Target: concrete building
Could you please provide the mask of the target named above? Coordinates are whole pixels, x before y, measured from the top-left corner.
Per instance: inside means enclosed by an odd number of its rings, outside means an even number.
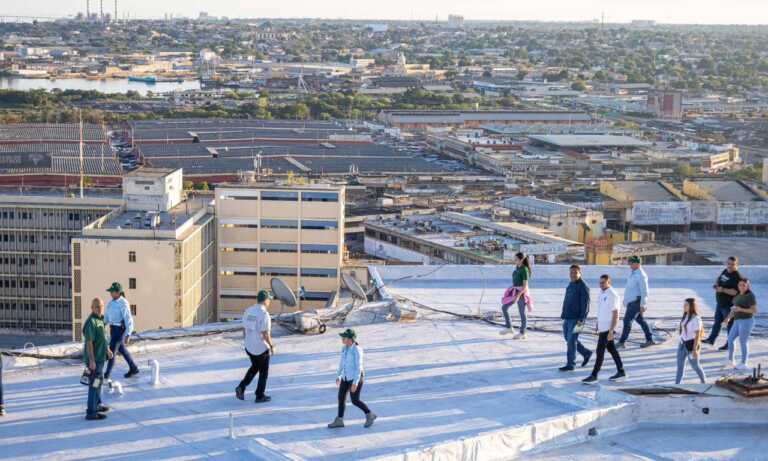
[[[388,219],[366,223],[365,247],[366,253],[379,258],[396,261],[427,264],[509,264],[513,262],[515,253],[519,251],[535,256],[544,261],[570,261],[582,248],[581,243],[558,237],[548,230],[524,224],[509,222],[497,222],[467,214],[447,212],[439,214],[406,216],[401,219]]]
[[[664,90],[649,93],[647,101],[649,111],[655,114],[657,118],[676,120],[680,120],[683,115],[683,97],[682,92],[678,91]]]
[[[18,193],[4,192],[0,194],[0,331],[12,333],[31,331],[58,334],[68,334],[72,326],[70,240],[80,235],[84,225],[108,213],[123,204],[119,193],[97,194],[91,191],[81,198],[60,191],[50,190],[42,190],[33,192],[25,191]]]
[[[300,298],[299,308],[318,308],[334,302],[339,290],[341,268],[344,252],[344,223],[345,187],[320,184],[275,186],[271,185],[247,184],[220,187],[216,189],[216,208],[218,226],[219,319],[239,318],[245,309],[256,302],[256,295],[260,289],[269,289],[271,278],[278,277],[288,284]],[[280,312],[285,309],[278,301],[271,305],[273,312]]]
[[[88,317],[90,302],[95,297],[106,298],[105,290],[114,281],[120,282],[131,305],[136,331],[187,327],[214,321],[216,317],[216,232],[211,195],[184,199],[181,186],[182,170],[142,169],[126,175],[124,179],[125,205],[86,226],[80,236],[72,240],[72,328],[74,340],[79,340],[83,320]]]
[[[464,23],[465,19],[464,16],[458,15],[449,15],[448,18],[448,27],[451,28],[456,29],[460,29],[464,28]]]
[[[475,128],[489,124],[505,125],[514,124],[538,124],[589,123],[593,121],[589,114],[582,112],[556,111],[515,111],[511,110],[481,111],[424,110],[384,110],[379,115],[379,120],[391,127],[410,130],[422,130],[432,127]]]
[[[543,225],[556,235],[568,239],[584,243],[603,236],[605,229],[605,219],[601,211],[587,209],[568,204],[539,199],[534,197],[518,196],[502,200],[502,206],[510,210],[512,216],[518,219],[529,220]]]

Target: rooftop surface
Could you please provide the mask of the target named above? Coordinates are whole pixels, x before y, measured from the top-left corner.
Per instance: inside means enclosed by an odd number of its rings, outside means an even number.
[[[761,198],[738,181],[727,181],[707,180],[705,181],[696,181],[695,184],[709,193],[716,201],[733,202],[745,202],[761,200]]]
[[[273,357],[268,390],[273,402],[254,406],[250,392],[245,403],[235,399],[233,390],[248,366],[239,332],[144,342],[133,346],[143,371],[134,381],[124,382],[124,395],[104,393],[104,401],[113,407],[106,422],[84,421],[85,387],[77,383],[83,367],[78,361],[37,362],[27,359],[12,363],[6,357],[5,394],[8,413],[0,425],[0,458],[18,460],[277,459],[336,460],[340,459],[435,460],[523,459],[594,460],[768,460],[765,432],[768,428],[765,398],[745,401],[712,387],[688,386],[704,395],[628,398],[619,388],[673,383],[676,336],[650,350],[637,348],[641,336],[635,330],[630,347],[622,353],[629,376],[625,383],[587,387],[579,383],[589,370],[563,374],[556,370],[564,362],[564,345],[559,330],[559,305],[567,278],[566,265],[534,268],[532,325],[537,329],[523,342],[500,336],[498,327],[420,308],[421,318],[415,322],[388,323],[371,304],[355,311],[344,325],[332,324],[326,334],[317,336],[284,335],[276,326],[277,354]],[[388,291],[434,308],[462,313],[478,310],[498,313],[498,301],[513,269],[500,266],[379,267]],[[649,317],[658,327],[667,328],[678,319],[681,299],[692,294],[700,299],[710,322],[713,305],[711,283],[721,268],[648,267],[652,290]],[[348,405],[345,429],[333,431],[326,428],[337,410],[334,377],[340,346],[337,331],[353,324],[365,353],[366,380],[362,398],[380,417],[371,429],[363,429],[362,413]],[[752,339],[752,361],[756,363],[768,357],[764,316]],[[767,297],[768,267],[745,267],[743,271],[755,281],[757,300]],[[708,348],[704,350],[702,363],[710,379],[719,378],[724,354]],[[614,273],[621,288],[626,268],[586,267],[585,278],[593,288],[601,272]],[[146,364],[151,358],[160,361],[161,385],[150,386]],[[247,447],[262,450],[269,446],[281,453],[273,458],[252,456]],[[234,418],[235,441],[228,438],[229,414]],[[614,368],[609,358],[601,376],[605,379]],[[595,336],[584,334],[586,346],[594,349]],[[119,359],[116,372],[123,373],[125,364]],[[700,412],[703,406],[713,409],[707,416]]]
[[[590,147],[594,148],[605,147],[642,147],[649,146],[650,143],[628,136],[602,135],[585,134],[581,135],[564,134],[562,135],[534,135],[528,136],[531,140],[563,148],[569,148]]]
[[[670,192],[657,182],[653,181],[612,181],[611,184],[615,187],[629,194],[633,201],[659,201],[664,202],[679,201],[677,197]]]

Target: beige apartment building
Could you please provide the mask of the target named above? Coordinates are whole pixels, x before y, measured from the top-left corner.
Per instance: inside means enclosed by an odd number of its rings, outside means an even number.
[[[216,213],[218,224],[219,319],[239,318],[245,309],[256,302],[256,295],[260,289],[269,289],[271,278],[278,277],[299,294],[300,302],[299,309],[321,308],[334,301],[339,290],[341,265],[343,259],[345,190],[343,186],[321,184],[273,186],[251,184],[216,188]],[[271,307],[273,314],[288,310],[276,300]]]
[[[137,331],[187,327],[216,320],[216,233],[212,196],[184,197],[182,182],[182,170],[158,169],[142,169],[125,175],[123,182],[125,205],[86,226],[81,236],[72,240],[72,274],[73,337],[79,341],[83,321],[89,314],[91,300],[96,296],[108,300],[106,289],[114,281],[121,283],[131,307]]]

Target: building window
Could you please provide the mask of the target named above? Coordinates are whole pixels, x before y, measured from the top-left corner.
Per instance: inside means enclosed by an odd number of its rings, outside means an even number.
[[[281,229],[298,229],[298,221],[294,220],[267,219],[266,219],[262,219],[261,224],[262,228]]]
[[[309,202],[338,202],[339,198],[338,193],[322,192],[302,192],[302,201]]]
[[[297,269],[295,268],[270,267],[261,267],[261,276],[297,276]]]
[[[137,285],[137,283],[136,278],[129,278],[129,289],[136,289]]]
[[[296,253],[298,245],[294,244],[288,244],[266,243],[261,243],[261,252],[266,253]]]
[[[134,251],[129,251],[129,255],[128,256],[129,262],[136,262],[136,252]]]
[[[136,316],[137,314],[137,305],[135,304],[131,304],[133,305],[130,305],[131,314],[132,316]]]
[[[338,229],[338,222],[334,221],[308,220],[303,220],[301,224],[302,229],[309,230],[327,230]]]
[[[301,252],[311,254],[338,254],[338,245],[313,244],[301,244]]]
[[[329,269],[307,268],[301,268],[301,277],[312,277],[331,278],[335,278],[337,275],[337,269]]]
[[[298,192],[278,191],[261,191],[261,199],[264,201],[298,201]]]

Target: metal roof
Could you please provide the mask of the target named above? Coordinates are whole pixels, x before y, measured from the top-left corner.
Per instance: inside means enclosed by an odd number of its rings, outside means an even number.
[[[627,136],[603,135],[595,135],[590,134],[586,135],[533,135],[529,136],[530,139],[536,141],[554,146],[563,148],[592,147],[642,147],[649,146],[651,143]]]

